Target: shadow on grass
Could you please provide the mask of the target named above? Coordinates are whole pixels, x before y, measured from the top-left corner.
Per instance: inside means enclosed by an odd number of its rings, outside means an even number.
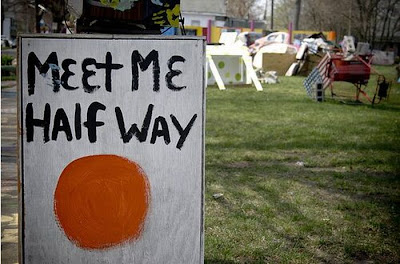
[[[224,260],[218,259],[205,259],[204,263],[207,264],[235,264],[235,262],[231,261]]]
[[[365,102],[361,103],[357,102],[353,99],[347,99],[349,98],[344,99],[336,98],[332,98],[323,103],[329,103],[342,105],[356,108],[360,107],[360,108],[364,107],[368,109],[376,110],[380,111],[399,112],[400,112],[400,106],[398,105],[394,105],[387,101],[388,100],[382,100],[379,104],[379,99],[376,99],[376,101],[372,106],[372,102]]]
[[[227,213],[229,220],[234,222],[233,230],[241,227],[245,228],[243,223],[254,221],[263,228],[258,233],[269,233],[272,238],[278,242],[281,253],[276,253],[268,247],[276,247],[271,244],[267,245],[265,250],[256,252],[250,249],[255,259],[244,263],[257,263],[260,258],[266,260],[273,258],[274,262],[284,262],[306,256],[318,262],[339,262],[344,260],[359,261],[373,260],[387,262],[399,260],[399,255],[393,249],[400,244],[400,240],[395,234],[400,233],[399,223],[400,197],[396,189],[399,185],[399,178],[395,175],[375,175],[371,173],[323,171],[316,173],[303,168],[285,168],[261,166],[254,162],[248,162],[246,167],[238,168],[224,167],[219,174],[208,181],[209,185],[215,182],[222,186],[227,194],[226,198],[216,200],[220,208]],[[341,214],[342,218],[337,220],[325,219],[323,215],[318,215],[319,211],[327,211],[329,215]],[[249,202],[258,200],[254,206]],[[296,256],[300,251],[302,256]]]
[[[268,221],[272,218],[283,219],[294,224],[303,225],[302,228],[310,232],[319,232],[318,230],[321,223],[305,216],[294,204],[283,200],[279,192],[273,188],[265,187],[262,183],[262,181],[257,181],[246,183],[241,181],[237,183],[234,179],[230,178],[231,184],[235,183],[243,188],[253,191],[261,195],[263,199],[269,203],[268,208],[272,211],[277,211],[268,217],[259,217],[257,220],[264,230],[268,230],[276,240],[281,242],[283,246],[282,250],[286,251],[290,251],[296,248],[301,248],[304,254],[313,255],[304,244],[305,236],[298,234],[293,228],[293,232],[285,231],[285,228],[281,229],[271,221]],[[223,198],[216,201],[229,212],[235,220],[244,222],[248,220],[254,220],[254,214],[247,214],[247,211],[252,210],[256,210],[256,215],[269,214],[258,208],[238,208],[226,199]],[[228,191],[235,197],[242,197],[243,200],[238,203],[245,203],[246,194],[242,193],[239,191],[232,189]],[[260,251],[254,254],[256,255],[260,255],[265,259],[269,259],[271,256]],[[247,263],[263,263],[255,259]],[[319,258],[320,261],[327,261],[327,259]],[[295,226],[285,226],[290,229]]]

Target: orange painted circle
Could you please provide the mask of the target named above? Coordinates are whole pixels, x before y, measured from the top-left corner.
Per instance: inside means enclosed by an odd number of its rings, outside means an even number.
[[[134,162],[122,157],[113,155],[98,155],[83,157],[72,161],[63,171],[58,181],[54,196],[54,208],[56,219],[68,238],[78,246],[85,249],[102,249],[114,246],[130,240],[135,240],[140,236],[149,206],[149,186],[147,178],[142,169]]]

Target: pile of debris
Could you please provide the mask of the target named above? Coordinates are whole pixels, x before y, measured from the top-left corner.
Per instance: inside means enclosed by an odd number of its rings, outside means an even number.
[[[334,51],[337,47],[332,43],[327,40],[324,35],[320,32],[312,35],[307,38],[303,39],[302,43],[295,57],[296,61],[291,64],[289,68],[285,74],[287,76],[292,76],[296,75],[303,76],[308,76],[311,72],[319,63],[326,53]]]
[[[248,31],[238,35],[236,32],[223,32],[217,45],[207,45],[206,53],[207,61],[207,84],[217,84],[220,90],[225,90],[225,84],[253,84],[258,91],[263,91],[261,83],[279,83],[278,76],[307,76],[305,83],[307,93],[314,98],[316,83],[322,84],[323,91],[335,81],[346,81],[356,85],[357,91],[356,97],[358,101],[358,94],[363,92],[361,87],[368,82],[371,68],[370,64],[393,64],[394,60],[393,54],[376,51],[371,51],[368,43],[359,42],[356,48],[354,36],[345,36],[339,47],[327,40],[322,32],[310,35],[301,41],[297,40],[297,45],[290,44],[290,35],[285,32],[275,32],[253,41]]]
[[[360,96],[361,95],[373,105],[380,102],[388,97],[390,90],[390,83],[385,79],[387,78],[371,67],[373,56],[368,43],[359,42],[356,49],[354,36],[345,36],[341,44],[343,50],[332,52],[327,52],[317,65],[306,78],[303,83],[307,93],[310,97],[319,101],[323,101],[325,88],[330,88],[332,97],[337,96],[333,91],[333,83],[338,81],[352,83],[355,88],[355,103],[362,103]],[[378,81],[373,96],[369,96],[366,91],[367,85],[369,81],[371,72],[378,74]]]
[[[313,34],[302,40],[300,47],[295,45],[290,44],[290,37],[288,33],[284,32],[275,32],[255,41],[255,43],[249,47],[249,51],[253,58],[253,65],[259,75],[262,77],[264,73],[276,72],[276,75],[281,76],[292,76],[296,75],[307,76],[319,62],[326,52],[330,52],[336,48],[333,43],[329,42],[322,33]]]

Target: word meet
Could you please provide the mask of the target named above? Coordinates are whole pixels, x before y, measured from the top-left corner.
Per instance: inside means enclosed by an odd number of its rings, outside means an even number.
[[[82,122],[82,108],[80,102],[75,104],[72,123],[64,108],[57,108],[53,117],[50,103],[46,103],[40,115],[32,102],[26,103],[25,115],[26,137],[27,142],[34,141],[35,128],[43,130],[43,142],[57,141],[60,133],[64,134],[67,141],[78,140],[82,140],[82,129],[86,129],[89,142],[94,144],[97,140],[97,130],[106,124],[98,118],[98,111],[108,112],[107,105],[97,101],[92,101],[88,107],[86,114],[86,120]],[[170,114],[168,118],[161,116],[153,116],[154,104],[149,102],[146,113],[141,122],[134,123],[127,127],[125,123],[123,112],[119,106],[114,107],[114,115],[116,119],[122,142],[129,143],[134,136],[141,144],[149,139],[150,144],[155,144],[158,138],[162,138],[166,145],[171,144],[171,136],[170,129],[175,129],[178,133],[179,137],[175,146],[181,150],[197,118],[197,114],[193,114],[188,123],[182,124],[175,115]],[[30,52],[27,61],[28,97],[35,95],[37,71],[44,77],[50,70],[52,79],[52,93],[58,93],[63,88],[70,91],[77,90],[79,86],[70,86],[69,79],[76,74],[70,70],[70,66],[78,63],[74,59],[68,58],[62,61],[61,66],[64,72],[60,75],[60,69],[57,53],[52,51],[44,63],[40,61],[34,52]],[[81,81],[83,90],[89,94],[93,94],[102,87],[98,84],[90,84],[90,77],[96,75],[96,70],[89,70],[89,66],[105,74],[105,79],[104,87],[107,92],[113,93],[111,72],[120,70],[124,65],[112,62],[112,53],[107,51],[104,62],[99,62],[94,58],[85,58],[81,64],[82,75]],[[160,92],[160,64],[158,51],[152,50],[145,58],[135,49],[131,55],[131,91],[138,91],[140,72],[147,71],[152,64],[152,92]],[[178,55],[173,55],[167,62],[168,72],[164,75],[167,89],[177,92],[187,88],[186,86],[178,86],[173,82],[173,78],[180,75],[182,71],[172,68],[176,62],[185,63],[186,59]],[[52,131],[49,130],[52,124]]]

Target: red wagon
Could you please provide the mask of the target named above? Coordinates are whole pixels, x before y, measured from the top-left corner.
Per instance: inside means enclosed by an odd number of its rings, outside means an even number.
[[[379,74],[377,85],[373,99],[370,98],[365,91],[366,86],[370,78],[371,71],[375,71],[371,66],[372,55],[353,55],[350,57],[344,57],[342,53],[333,54],[327,53],[306,79],[304,85],[308,94],[312,97],[314,97],[314,85],[321,82],[323,89],[330,87],[332,96],[334,96],[333,87],[333,82],[340,81],[352,83],[356,88],[355,100],[360,103],[359,97],[360,93],[368,99],[374,105],[377,94],[380,100],[387,97],[389,85],[384,76]]]
[[[337,81],[342,81],[352,83],[356,88],[356,101],[359,101],[359,97],[360,93],[364,95],[370,102],[371,100],[366,93],[362,88],[366,86],[370,78],[371,68],[370,64],[372,57],[367,55],[361,56],[356,55],[349,59],[345,58],[340,54],[333,54],[330,58],[329,69],[327,73],[331,81],[331,90],[332,88],[332,82]]]

